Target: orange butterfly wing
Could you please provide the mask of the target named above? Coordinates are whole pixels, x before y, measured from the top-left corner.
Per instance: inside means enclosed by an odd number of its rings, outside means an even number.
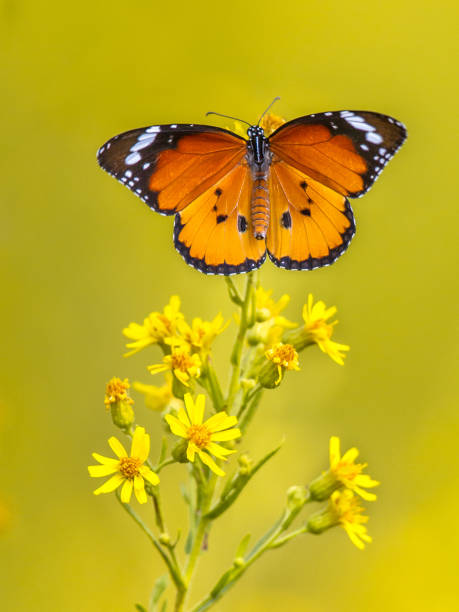
[[[384,167],[403,143],[406,137],[406,130],[399,121],[382,114],[365,111],[338,111],[305,116],[282,125],[269,139],[271,151],[285,162],[326,186],[345,196],[358,197],[364,194],[372,185]]]
[[[267,238],[267,247],[270,258],[277,266],[289,269],[311,269],[331,264],[346,250],[355,232],[355,223],[351,207],[346,197],[360,197],[370,188],[384,167],[405,140],[407,131],[400,122],[388,116],[365,111],[339,111],[306,116],[282,125],[269,139],[272,158],[270,182],[271,202],[271,218]]]
[[[117,135],[98,150],[98,163],[156,211],[166,215],[176,214],[174,237],[176,248],[190,265],[207,274],[222,274],[226,275],[244,272],[259,267],[266,257],[266,245],[255,240],[250,229],[250,198],[252,181],[246,159],[246,141],[229,131],[211,126],[176,124],[147,127]]]
[[[344,196],[297,170],[283,161],[274,159],[271,168],[270,184],[271,206],[271,217],[267,237],[267,246],[270,259],[278,266],[286,269],[307,270],[331,264],[345,251],[355,232],[354,220],[350,204]]]
[[[250,220],[250,205],[252,186],[252,179],[247,164],[240,163],[180,212],[176,217],[174,231],[174,239],[176,247],[187,263],[207,274],[220,274],[227,275],[250,271],[261,266],[266,256],[266,244],[254,238]]]

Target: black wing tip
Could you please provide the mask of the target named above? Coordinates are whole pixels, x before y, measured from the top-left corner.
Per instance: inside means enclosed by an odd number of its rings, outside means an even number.
[[[266,253],[258,260],[247,258],[240,265],[232,265],[225,262],[216,266],[209,265],[203,259],[195,258],[190,255],[190,248],[178,239],[179,234],[183,227],[180,221],[180,216],[178,213],[175,218],[174,229],[174,241],[175,247],[187,264],[204,274],[209,275],[216,275],[227,276],[247,273],[259,268],[264,262],[266,258]]]

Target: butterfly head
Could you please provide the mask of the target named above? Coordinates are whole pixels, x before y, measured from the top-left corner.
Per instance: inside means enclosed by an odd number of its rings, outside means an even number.
[[[247,131],[248,139],[248,148],[251,153],[253,157],[253,161],[258,165],[262,164],[264,160],[267,147],[267,140],[264,134],[263,128],[259,126],[250,126]]]

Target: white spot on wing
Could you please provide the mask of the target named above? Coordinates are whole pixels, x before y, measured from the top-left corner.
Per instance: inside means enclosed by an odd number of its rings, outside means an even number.
[[[151,162],[147,162],[143,164],[142,168],[145,170],[149,168],[151,164],[149,163]]]
[[[134,152],[130,154],[125,158],[125,164],[128,165],[132,165],[136,163],[141,160],[141,156],[138,152]]]
[[[130,150],[134,152],[142,149],[152,144],[156,138],[156,134],[151,135],[148,139],[140,140],[133,145],[130,149]]]
[[[366,134],[366,140],[370,142],[375,144],[379,144],[383,142],[383,137],[375,131],[371,131]]]
[[[148,133],[159,133],[161,130],[161,126],[151,126],[145,131]]]

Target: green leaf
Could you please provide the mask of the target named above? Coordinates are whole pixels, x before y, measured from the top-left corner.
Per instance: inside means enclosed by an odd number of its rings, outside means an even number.
[[[205,516],[210,519],[214,519],[219,516],[229,508],[234,502],[251,479],[263,465],[279,451],[283,444],[283,440],[278,446],[268,453],[256,463],[248,474],[241,474],[239,473],[233,482],[233,486],[226,495],[221,497],[219,501],[210,510]]]
[[[146,608],[140,604],[136,603],[135,606],[136,610],[138,610],[138,612],[148,612]]]
[[[168,585],[168,575],[164,574],[158,578],[155,582],[151,593],[148,612],[154,612],[157,608],[157,604],[162,595],[166,589]]]
[[[167,601],[164,601],[161,607],[160,612],[166,612],[167,606]]]
[[[241,541],[237,549],[235,557],[238,558],[238,557],[242,557],[243,558],[246,552],[251,537],[251,533],[244,536],[244,537]]]

